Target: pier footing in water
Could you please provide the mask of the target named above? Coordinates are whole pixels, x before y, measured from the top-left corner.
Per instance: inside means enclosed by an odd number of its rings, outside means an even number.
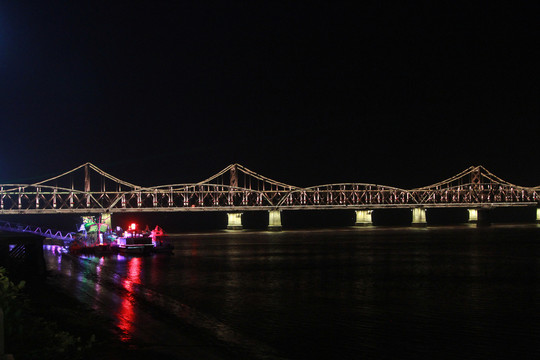
[[[243,229],[241,217],[242,217],[242,213],[238,213],[234,212],[236,213],[227,213],[228,218],[228,222],[227,229],[232,230],[241,230]]]

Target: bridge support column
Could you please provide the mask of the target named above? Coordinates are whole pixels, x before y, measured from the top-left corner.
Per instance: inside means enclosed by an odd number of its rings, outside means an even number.
[[[281,217],[281,210],[270,210],[269,213],[269,221],[268,230],[273,231],[280,231],[282,230]]]
[[[412,211],[412,225],[415,226],[423,226],[427,225],[426,214],[426,210],[423,208],[413,208]]]
[[[232,230],[242,230],[243,228],[241,219],[242,213],[236,212],[234,213],[227,213],[228,218],[228,222],[227,229]]]
[[[101,223],[106,224],[111,230],[112,228],[112,214],[110,213],[102,213],[101,216]]]
[[[476,209],[468,209],[469,218],[468,221],[470,223],[477,223],[478,221],[478,210]]]
[[[106,213],[102,213],[100,217],[100,223],[104,224],[109,228],[107,229],[112,230],[112,214],[108,212]],[[104,244],[105,241],[103,232],[102,234],[101,231],[101,229],[99,229],[98,236],[99,237],[98,241],[100,244]]]
[[[537,223],[540,223],[540,208],[537,208],[536,211],[536,219]]]
[[[2,265],[18,275],[22,278],[35,278],[44,276],[46,272],[46,265],[43,250],[43,243],[44,237],[24,234],[10,234],[12,235],[3,236],[0,240],[2,242],[1,249]],[[11,250],[10,245],[15,245]]]
[[[372,225],[372,214],[373,210],[357,210],[355,211],[356,215],[356,219],[355,224],[357,226],[365,226]]]

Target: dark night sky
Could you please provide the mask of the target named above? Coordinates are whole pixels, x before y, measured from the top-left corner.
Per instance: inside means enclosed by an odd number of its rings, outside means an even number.
[[[448,7],[427,2],[404,2],[400,5],[369,5],[365,2],[287,1],[1,1],[0,8],[0,115],[2,138],[0,145],[0,182],[30,182],[49,177],[89,161],[120,178],[143,186],[198,181],[237,161],[268,177],[301,186],[335,182],[370,182],[409,188],[426,185],[447,178],[471,165],[483,164],[497,175],[519,185],[540,185],[538,165],[539,67],[539,32],[536,8],[515,8],[515,1],[487,8],[449,2]]]

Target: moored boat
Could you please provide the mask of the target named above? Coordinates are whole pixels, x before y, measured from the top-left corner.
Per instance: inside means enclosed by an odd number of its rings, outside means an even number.
[[[152,252],[155,246],[152,243],[151,238],[147,237],[130,237],[126,238],[124,237],[120,237],[116,240],[118,245],[117,248],[119,252],[129,254],[148,254]]]
[[[155,237],[153,237],[151,232],[146,231],[144,232],[140,231],[137,223],[131,223],[127,231],[126,231],[120,236],[116,238],[116,242],[119,252],[129,254],[147,254],[151,253],[154,249],[155,245]]]
[[[83,222],[79,227],[79,233],[77,239],[70,244],[69,249],[72,254],[87,254],[104,255],[118,252],[126,254],[171,253],[173,249],[161,227],[157,226],[151,231],[146,227],[145,231],[140,231],[137,223],[131,223],[125,232],[119,225],[113,232],[110,225],[102,222],[100,218],[96,219],[92,216],[83,217]]]
[[[174,246],[170,242],[167,236],[164,234],[163,229],[156,225],[155,229],[150,232],[150,236],[151,236],[154,247],[153,251],[156,253],[172,253]]]

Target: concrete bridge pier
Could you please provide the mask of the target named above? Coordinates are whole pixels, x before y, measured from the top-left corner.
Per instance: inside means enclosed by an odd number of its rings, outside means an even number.
[[[281,210],[269,210],[269,221],[268,230],[273,231],[280,231],[282,230],[281,217]]]
[[[111,230],[112,228],[112,213],[108,212],[106,213],[102,213],[101,216],[101,223],[103,223],[107,225]]]
[[[355,226],[368,226],[373,224],[372,221],[372,214],[373,210],[355,210],[356,216]]]
[[[227,213],[228,218],[228,222],[227,229],[232,230],[241,230],[243,229],[241,217],[242,217],[242,213],[238,212],[233,212],[235,213]]]
[[[44,237],[22,234],[13,234],[5,235],[0,236],[0,265],[9,269],[12,273],[16,274],[22,278],[35,277],[40,277],[46,274],[46,266],[43,251],[43,243]]]
[[[426,209],[422,208],[413,208],[412,211],[412,225],[415,226],[425,226],[427,225],[426,214]]]
[[[468,222],[471,223],[477,223],[478,221],[478,209],[468,209],[469,219],[468,217]]]

